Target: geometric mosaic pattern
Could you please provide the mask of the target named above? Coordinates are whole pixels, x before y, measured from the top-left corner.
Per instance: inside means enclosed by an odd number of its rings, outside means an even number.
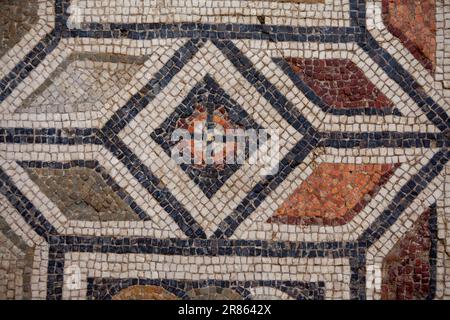
[[[0,3],[0,299],[116,299],[450,299],[450,248],[450,153],[449,4],[445,1],[317,0],[211,1],[180,6],[179,1],[137,2],[109,1],[107,6],[91,0],[31,0]],[[269,129],[277,132],[279,147],[278,171],[261,177],[261,165],[252,163],[248,151],[241,164],[177,164],[170,155],[177,146],[170,138],[175,129],[194,130],[197,122],[209,130],[234,129]],[[226,155],[215,154],[215,161]]]

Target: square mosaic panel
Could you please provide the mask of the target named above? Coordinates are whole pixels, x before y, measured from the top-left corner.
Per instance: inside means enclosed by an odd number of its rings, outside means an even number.
[[[0,299],[153,299],[159,300],[246,299],[317,300],[332,299],[450,299],[450,150],[450,3],[445,0],[279,0],[129,1],[61,0],[0,0]],[[270,131],[267,142],[276,143],[278,152],[270,157],[270,173],[260,174],[265,165],[251,160],[267,148],[263,143],[252,149],[246,139],[240,161],[228,162],[228,149],[236,150],[240,144],[216,139],[227,130]],[[177,148],[196,145],[228,147],[207,157],[201,152],[199,163],[180,163],[172,156]],[[200,137],[174,140],[179,129],[191,134],[200,128]]]

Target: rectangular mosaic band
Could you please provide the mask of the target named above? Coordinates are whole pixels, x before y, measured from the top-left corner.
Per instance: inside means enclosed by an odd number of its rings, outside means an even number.
[[[219,0],[185,1],[174,0],[166,1],[153,0],[149,1],[141,0],[132,0],[126,1],[118,0],[108,1],[108,6],[101,6],[102,1],[78,0],[72,0],[69,9],[70,16],[69,20],[76,24],[90,24],[94,23],[107,24],[113,23],[128,24],[173,23],[230,23],[257,24],[261,18],[266,24],[297,26],[317,26],[322,25],[343,26],[349,23],[349,5],[348,0],[331,0],[275,1],[247,0],[241,1]]]

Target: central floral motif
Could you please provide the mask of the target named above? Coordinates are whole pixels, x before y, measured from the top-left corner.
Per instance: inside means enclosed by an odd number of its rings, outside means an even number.
[[[228,115],[224,106],[220,106],[216,109],[209,110],[200,104],[195,106],[193,114],[187,118],[180,119],[177,123],[177,128],[187,130],[191,138],[188,140],[181,140],[176,146],[179,151],[183,149],[190,151],[191,159],[195,159],[192,165],[201,168],[207,166],[209,162],[219,168],[223,168],[228,159],[235,158],[238,154],[238,144],[236,139],[227,140],[226,137],[230,132],[238,129],[242,129],[242,127],[234,124],[228,119]],[[210,147],[212,148],[209,159],[207,152]]]

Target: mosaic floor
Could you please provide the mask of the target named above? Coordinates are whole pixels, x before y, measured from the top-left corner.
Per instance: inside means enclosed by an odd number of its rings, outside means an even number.
[[[0,0],[0,299],[446,299],[450,298],[450,120],[450,1],[446,0],[61,0]],[[172,157],[176,148],[219,143],[208,134],[224,129],[269,131],[267,143],[277,143],[277,155],[270,158],[270,173],[261,174],[264,164],[251,160],[268,146],[258,142],[255,153],[245,144],[240,163],[222,163],[227,154],[214,151],[211,163],[201,152],[199,163],[179,163]],[[199,139],[172,141],[175,132],[195,132],[199,126],[206,134]],[[234,150],[239,143],[226,141],[227,150]]]

